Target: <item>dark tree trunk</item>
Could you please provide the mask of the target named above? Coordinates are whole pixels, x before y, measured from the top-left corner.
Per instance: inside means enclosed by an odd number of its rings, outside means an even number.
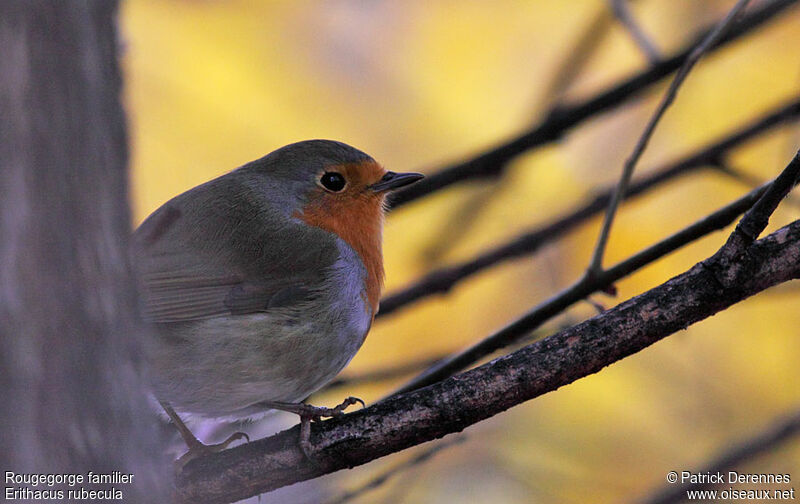
[[[125,502],[164,502],[160,450],[156,424],[147,403],[140,363],[140,342],[144,331],[136,316],[137,300],[126,250],[130,231],[126,168],[128,159],[124,116],[120,101],[121,80],[117,62],[116,1],[3,0],[0,4],[0,385],[4,399],[0,412],[0,466],[4,471],[45,473],[134,472],[134,484],[112,485],[124,492]]]

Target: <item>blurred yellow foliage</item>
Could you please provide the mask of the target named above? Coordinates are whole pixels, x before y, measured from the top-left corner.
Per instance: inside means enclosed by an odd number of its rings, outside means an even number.
[[[342,140],[368,152],[390,169],[431,171],[449,161],[465,158],[518,132],[544,113],[553,100],[546,88],[578,38],[608,5],[602,0],[542,1],[298,1],[126,0],[122,18],[127,107],[131,122],[133,203],[137,223],[170,197],[292,141],[318,137]],[[662,483],[667,470],[693,469],[730,441],[762,427],[776,415],[800,403],[799,289],[788,286],[745,302],[601,372],[470,429],[468,442],[444,451],[425,467],[381,488],[364,502],[393,495],[405,484],[405,502],[570,502],[629,502]],[[392,213],[386,225],[385,246],[388,291],[402,287],[432,268],[469,257],[567,211],[598,188],[614,182],[664,87],[660,85],[610,114],[601,115],[571,131],[558,143],[526,154],[514,162],[502,180],[454,187]],[[589,257],[600,223],[596,220],[535,255],[507,263],[462,282],[448,295],[429,299],[377,323],[347,374],[459,349],[495,330],[579,277]],[[704,59],[692,73],[658,129],[640,165],[641,172],[705,144],[769,108],[800,93],[800,12],[796,9],[779,21]],[[678,230],[748,190],[742,183],[705,171],[677,181],[623,207],[612,231],[606,264],[613,263]],[[724,15],[732,1],[644,0],[633,4],[635,14],[665,54],[681,46],[702,26]],[[564,92],[567,100],[590,95],[647,64],[620,26],[610,23],[587,65]],[[715,251],[726,235],[717,232],[619,282],[619,297],[596,297],[608,307],[660,283]],[[732,165],[763,181],[777,174],[798,147],[798,129],[786,127],[735,150]],[[749,468],[771,467],[800,479],[800,452],[795,446]],[[341,490],[366,479],[378,462],[358,472],[339,475],[327,483]],[[580,303],[548,328],[593,315],[591,306]],[[373,401],[389,390],[387,383],[346,391]],[[785,206],[772,219],[779,224],[800,217],[797,207]]]

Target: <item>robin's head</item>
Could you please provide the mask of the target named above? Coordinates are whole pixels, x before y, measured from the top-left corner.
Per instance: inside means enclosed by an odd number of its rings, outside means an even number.
[[[354,208],[372,207],[376,210],[381,210],[387,194],[393,190],[409,185],[423,178],[419,173],[397,173],[386,170],[371,157],[363,152],[340,142],[327,140],[310,140],[287,145],[252,163],[246,165],[245,169],[257,171],[267,176],[274,184],[273,191],[279,193],[275,195],[278,200],[285,201],[289,198],[296,200],[291,213],[304,210],[310,205],[321,211],[330,212],[332,218],[334,212],[352,212]]]
[[[340,142],[325,140],[311,140],[288,145],[243,168],[248,171],[253,171],[266,176],[272,198],[291,217],[334,234],[350,245],[360,256],[368,272],[368,294],[370,304],[376,309],[383,276],[381,246],[381,234],[386,195],[391,191],[411,184],[423,178],[419,173],[397,173],[386,170],[367,154]]]

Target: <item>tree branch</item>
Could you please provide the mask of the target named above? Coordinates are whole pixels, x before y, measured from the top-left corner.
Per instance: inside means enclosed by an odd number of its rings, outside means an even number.
[[[466,368],[498,350],[513,344],[551,318],[562,312],[573,304],[584,299],[593,293],[611,287],[613,283],[652,262],[699,238],[718,230],[732,223],[736,217],[753,205],[766,189],[766,185],[754,190],[704,218],[593,277],[584,277],[531,310],[522,317],[464,350],[438,362],[397,390],[394,394],[408,392],[442,380]]]
[[[719,163],[714,165],[714,168],[719,172],[747,186],[752,188],[760,186],[764,183],[763,179],[745,172],[743,170],[733,167],[730,163],[723,160],[719,160]],[[783,201],[783,205],[790,205],[796,208],[800,208],[800,199],[796,196],[789,194]]]
[[[397,192],[390,202],[391,207],[395,208],[431,193],[463,181],[497,176],[503,172],[507,163],[519,155],[533,148],[556,141],[569,129],[589,118],[610,110],[677,70],[682,65],[696,45],[710,33],[711,29],[707,29],[678,52],[643,71],[613,86],[593,97],[573,105],[558,106],[539,124],[515,137],[468,160],[447,166],[429,175],[423,180],[407,189]],[[770,0],[743,16],[739,21],[725,36],[708,50],[711,52],[753,31],[795,4],[799,0]]]
[[[732,256],[738,255],[742,250],[753,242],[768,225],[770,217],[780,203],[796,185],[800,176],[800,159],[797,155],[787,168],[769,186],[764,194],[739,222],[727,243],[727,249]]]
[[[720,258],[728,249],[727,243],[713,256],[697,264],[686,272],[591,319],[479,367],[425,388],[391,398],[340,418],[315,424],[312,429],[313,462],[306,459],[298,444],[298,426],[273,436],[190,462],[178,477],[176,490],[179,502],[227,503],[342,469],[354,467],[397,451],[456,432],[519,404],[593,373],[662,339],[769,287],[800,277],[800,221],[796,221],[749,246],[733,260]],[[796,157],[787,170],[800,168],[800,160]]]
[[[628,189],[629,183],[638,162],[645,150],[660,120],[674,101],[681,86],[694,66],[709,49],[718,42],[751,0],[739,0],[726,16],[693,50],[678,71],[638,140],[631,155],[626,159],[621,176],[612,196],[587,270],[586,275],[591,277],[599,274],[602,270],[603,259],[611,229],[620,203]]]
[[[547,79],[541,98],[542,106],[551,108],[559,107],[571,84],[602,45],[601,41],[609,33],[613,18],[608,9],[601,8],[589,22],[586,30],[567,49],[562,51],[564,58],[555,71]],[[449,215],[446,223],[440,225],[437,240],[420,252],[427,262],[435,262],[449,250],[453,249],[463,237],[467,236],[477,221],[475,217],[481,213],[492,200],[493,196],[502,190],[502,174],[498,174],[497,181],[485,190],[468,198],[458,204],[459,208]],[[537,105],[537,117],[543,113]]]
[[[377,318],[382,318],[397,310],[428,296],[447,292],[460,281],[502,262],[535,252],[543,246],[554,241],[601,212],[608,206],[613,188],[607,188],[582,206],[550,223],[526,233],[502,245],[483,253],[471,260],[430,272],[417,282],[399,291],[389,294],[382,299]],[[784,124],[800,115],[800,97],[771,111],[765,115],[738,128],[712,144],[679,160],[654,170],[631,185],[625,193],[626,199],[641,195],[665,182],[711,165],[717,166],[729,150],[776,127]]]
[[[796,156],[781,174],[772,182],[754,190],[725,207],[613,267],[591,276],[584,276],[577,282],[533,309],[522,317],[470,347],[435,364],[395,392],[404,393],[442,380],[464,369],[497,350],[514,343],[526,334],[574,303],[597,291],[610,287],[616,281],[649,263],[713,231],[728,225],[742,212],[754,205],[742,219],[730,236],[717,261],[721,262],[734,260],[755,238],[743,237],[742,225],[758,235],[766,226],[769,216],[797,181],[800,170],[800,159]]]

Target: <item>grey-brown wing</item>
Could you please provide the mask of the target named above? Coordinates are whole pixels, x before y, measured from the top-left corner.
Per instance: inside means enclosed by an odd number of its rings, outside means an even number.
[[[174,322],[204,319],[227,315],[241,315],[290,307],[312,300],[316,291],[313,285],[300,275],[271,282],[267,279],[263,282],[248,281],[243,275],[219,276],[206,276],[202,268],[151,272],[142,276],[145,319],[155,322]]]
[[[143,292],[145,318],[155,322],[176,322],[261,312],[296,306],[311,300],[324,285],[325,275],[339,255],[333,237],[320,229],[304,226],[278,218],[278,214],[258,202],[247,192],[233,191],[234,195],[221,200],[202,186],[192,192],[177,197],[158,210],[139,227],[134,236],[136,264]]]

